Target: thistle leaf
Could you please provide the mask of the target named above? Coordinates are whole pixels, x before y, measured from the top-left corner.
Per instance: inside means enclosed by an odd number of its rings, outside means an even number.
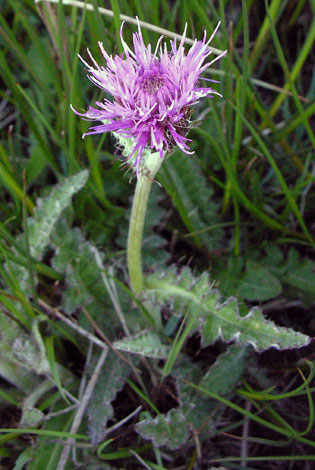
[[[187,424],[199,434],[203,438],[208,438],[215,430],[215,424],[222,413],[223,407],[216,401],[199,393],[185,382],[191,382],[195,384],[199,384],[203,375],[201,368],[195,362],[191,362],[188,358],[182,355],[176,362],[173,368],[172,374],[175,380],[179,402],[181,407],[193,404],[194,406],[187,417]]]
[[[54,470],[57,468],[61,453],[63,448],[60,444],[49,437],[44,435],[39,435],[37,438],[38,448],[36,453],[32,452],[32,458],[27,467],[28,470]],[[54,431],[69,431],[69,413],[61,413],[56,416],[51,417],[51,418],[43,423],[42,429]],[[62,405],[59,400],[52,409],[54,411],[61,411]],[[74,411],[72,411],[70,417],[71,418]]]
[[[175,269],[172,268],[161,275],[153,274],[146,277],[146,293],[154,305],[157,301],[162,305],[171,303],[175,312],[186,312],[197,317],[193,330],[199,330],[201,334],[203,347],[211,344],[219,338],[228,342],[233,340],[240,344],[250,344],[257,350],[261,351],[273,347],[281,349],[300,347],[308,344],[310,340],[308,336],[286,328],[279,327],[265,318],[259,308],[252,308],[246,316],[240,316],[236,298],[230,298],[222,303],[219,291],[211,286],[207,273],[203,273],[200,277],[194,277],[187,267],[177,276]]]
[[[86,182],[89,174],[87,170],[84,170],[66,179],[53,188],[48,196],[44,198],[38,198],[35,210],[34,216],[29,218],[27,222],[30,253],[34,259],[39,260],[42,258],[45,249],[50,242],[50,238],[53,230],[64,209],[70,204],[72,196],[81,189],[82,189]],[[29,277],[29,272],[25,267],[18,265],[14,262],[10,262],[10,267],[19,283],[21,289],[26,296],[31,293]],[[25,236],[23,234],[17,237],[18,242],[25,243]]]
[[[108,292],[101,276],[101,271],[95,259],[95,251],[102,260],[102,255],[93,244],[87,241],[79,228],[70,229],[64,221],[59,221],[52,236],[52,245],[55,249],[55,254],[51,261],[54,269],[65,276],[65,288],[63,292],[63,308],[67,313],[71,314],[78,308],[84,307],[98,324],[105,330],[108,337],[112,338],[114,330],[113,311]],[[83,314],[81,320],[81,326],[90,328]]]
[[[142,356],[154,358],[163,359],[167,358],[170,348],[162,343],[161,342],[159,335],[153,332],[147,332],[143,332],[131,338],[126,338],[122,340],[116,341],[112,344],[114,348],[125,352],[136,354]]]
[[[166,446],[172,450],[179,448],[187,442],[190,433],[187,421],[187,416],[194,405],[186,405],[180,408],[173,408],[165,415],[160,415],[155,418],[148,418],[136,424],[135,428],[138,433],[145,439],[151,440],[156,448],[157,447]]]
[[[36,259],[40,259],[43,254],[45,248],[49,243],[51,233],[63,210],[70,204],[72,196],[81,189],[82,189],[86,182],[89,174],[87,170],[84,170],[68,178],[53,188],[49,196],[45,198],[37,200],[37,203],[34,217],[29,219],[28,224],[29,236],[29,240],[31,251],[31,255]]]
[[[171,157],[164,162],[158,174],[158,177],[171,198],[189,232],[199,232],[212,226],[218,224],[221,220],[218,211],[218,206],[213,200],[213,191],[200,169],[196,160],[192,157],[183,157],[179,151],[174,151]],[[197,246],[205,245],[209,251],[219,246],[222,235],[222,230],[217,228],[215,230],[207,231],[195,234],[193,238]]]
[[[99,377],[89,404],[87,410],[89,420],[88,424],[91,441],[93,445],[98,444],[104,437],[106,433],[106,425],[108,421],[113,415],[113,409],[111,403],[116,397],[117,393],[122,389],[130,372],[130,367],[111,351],[109,351],[105,365],[105,370]]]
[[[248,352],[248,347],[241,346],[237,344],[232,344],[225,353],[220,355],[216,361],[209,369],[202,379],[199,385],[204,388],[218,395],[224,395],[231,392],[242,375],[246,364],[246,359]]]
[[[288,257],[284,266],[283,269],[282,281],[285,283],[302,290],[306,292],[314,295],[315,275],[315,262],[309,259],[300,259],[299,253],[293,248],[291,248],[288,254]]]
[[[239,294],[244,298],[250,300],[256,300],[263,301],[271,299],[277,296],[281,293],[282,289],[281,284],[278,279],[271,274],[269,270],[252,262],[248,262],[246,265],[246,270],[244,274],[240,276],[240,283],[238,289]]]

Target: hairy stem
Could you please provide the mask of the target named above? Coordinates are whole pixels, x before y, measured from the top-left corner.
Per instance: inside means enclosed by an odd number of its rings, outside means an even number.
[[[138,176],[135,193],[133,201],[129,227],[127,251],[127,255],[129,275],[130,285],[133,292],[137,293],[141,292],[143,285],[143,278],[142,263],[141,248],[144,224],[148,199],[152,183],[157,172],[161,166],[162,160],[159,153],[152,153],[147,157],[143,166]]]

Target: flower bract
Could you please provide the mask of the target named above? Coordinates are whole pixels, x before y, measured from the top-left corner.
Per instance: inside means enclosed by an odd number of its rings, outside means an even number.
[[[137,32],[133,34],[133,51],[124,40],[122,32],[123,26],[122,22],[120,34],[124,51],[123,55],[109,55],[105,50],[102,43],[98,43],[101,53],[105,60],[106,65],[99,65],[88,50],[91,61],[91,65],[81,58],[88,70],[88,77],[93,83],[107,94],[103,101],[98,101],[84,113],[75,112],[85,119],[102,122],[92,127],[82,136],[110,131],[132,139],[132,148],[129,158],[138,171],[141,166],[143,154],[145,149],[160,153],[161,158],[176,145],[185,153],[191,153],[187,143],[190,139],[186,137],[190,127],[190,118],[192,107],[203,97],[213,97],[214,94],[221,95],[209,86],[205,87],[200,85],[200,75],[227,51],[219,55],[209,62],[205,62],[212,52],[209,45],[217,30],[220,22],[208,41],[205,32],[203,40],[194,42],[187,52],[184,47],[187,25],[178,46],[175,38],[170,43],[170,51],[161,36],[153,52],[151,44],[145,45],[139,23]],[[215,80],[203,79],[212,82]]]

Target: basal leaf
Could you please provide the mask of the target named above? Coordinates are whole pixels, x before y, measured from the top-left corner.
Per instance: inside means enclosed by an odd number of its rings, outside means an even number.
[[[297,251],[291,248],[288,258],[286,266],[286,272],[284,273],[282,278],[285,283],[314,295],[315,293],[315,262],[309,259],[304,260],[300,260]]]
[[[210,398],[197,393],[194,389],[187,384],[188,381],[199,385],[201,378],[202,380],[203,372],[197,363],[191,361],[186,357],[183,354],[176,362],[172,370],[172,374],[174,378],[178,395],[179,404],[182,407],[190,405],[189,412],[186,416],[186,423],[203,438],[208,438],[215,431],[215,423],[222,411],[223,407],[218,405],[216,401]]]
[[[266,268],[255,264],[251,262],[247,262],[245,273],[241,276],[238,287],[238,293],[244,298],[248,300],[266,301],[279,295],[282,290],[281,284],[278,279],[271,274]]]
[[[219,291],[211,286],[208,276],[205,272],[199,277],[194,277],[188,268],[184,269],[181,273],[177,275],[175,269],[171,269],[159,275],[154,273],[146,278],[146,294],[150,297],[152,302],[171,305],[176,313],[181,312],[198,316],[194,329],[200,331],[203,346],[210,344],[220,338],[225,341],[235,341],[241,344],[250,344],[257,350],[263,350],[273,347],[280,349],[299,347],[309,344],[310,338],[302,334],[289,329],[278,327],[273,322],[266,319],[258,308],[253,308],[244,316],[240,316],[237,300],[233,298],[221,303]]]
[[[137,335],[131,338],[127,338],[113,342],[113,348],[126,352],[136,354],[142,356],[154,358],[165,359],[169,352],[170,348],[162,343],[160,339],[159,335],[153,332],[144,331]]]
[[[56,442],[49,437],[45,436],[38,436],[36,441],[37,443],[37,451],[33,455],[31,460],[28,466],[28,470],[56,470],[63,448],[59,441]],[[42,429],[58,431],[69,431],[73,417],[73,412],[61,414],[59,416],[55,416],[44,422],[44,425]],[[60,400],[53,411],[60,411]],[[64,470],[70,470],[71,466],[67,464]]]
[[[182,153],[175,150],[171,157],[164,162],[157,176],[167,191],[189,232],[201,232],[193,235],[193,239],[198,246],[205,245],[209,251],[219,246],[222,235],[222,230],[217,228],[209,231],[205,230],[211,226],[218,224],[221,220],[218,211],[218,206],[213,200],[213,190],[199,168],[197,160],[192,157],[187,156],[183,157]]]
[[[39,259],[42,255],[45,248],[48,245],[52,231],[62,212],[70,203],[72,196],[84,186],[88,177],[88,170],[84,170],[68,178],[53,188],[49,196],[42,199],[38,199],[35,211],[34,217],[29,219],[28,223],[29,237],[29,241],[32,255],[35,259]]]
[[[108,421],[113,415],[113,409],[111,403],[115,398],[118,392],[123,388],[130,371],[130,367],[111,351],[109,351],[105,364],[104,370],[100,375],[89,403],[87,410],[89,420],[88,424],[91,441],[94,445],[98,444],[104,437],[106,433],[106,425]]]
[[[26,463],[30,461],[32,457],[32,449],[33,448],[29,447],[21,453],[16,460],[13,470],[23,470],[23,468],[25,468]]]
[[[288,285],[296,288],[303,292],[311,294],[314,296],[315,288],[315,262],[309,259],[303,259],[295,248],[291,248],[285,260],[284,257],[279,248],[270,244],[265,250],[266,252],[266,257],[261,259],[260,263],[271,272],[273,276],[278,278],[284,285]]]
[[[47,246],[50,242],[50,238],[53,230],[64,209],[70,204],[72,196],[84,186],[88,177],[88,171],[84,170],[66,179],[53,188],[47,197],[37,199],[34,216],[29,218],[27,222],[30,251],[31,256],[37,260],[41,259]],[[16,278],[19,281],[21,290],[27,295],[31,292],[29,278],[29,273],[26,268],[10,261],[10,267],[13,271]],[[24,245],[25,241],[24,234],[18,237],[18,241]]]
[[[237,344],[232,344],[225,353],[220,355],[214,364],[209,368],[207,372],[203,377],[199,385],[204,388],[218,395],[224,395],[231,392],[242,375],[246,364],[246,359],[248,352],[248,348]]]
[[[55,254],[51,262],[55,270],[61,273],[65,276],[65,288],[63,292],[63,309],[69,314],[73,313],[76,309],[84,307],[98,324],[106,331],[106,335],[111,338],[114,330],[115,325],[113,321],[114,313],[107,289],[101,275],[101,270],[98,265],[95,258],[95,251],[102,261],[103,256],[92,243],[88,242],[79,228],[70,229],[64,221],[60,221],[57,225],[52,237],[52,245],[55,249]],[[82,321],[85,321],[84,327],[89,328],[88,322],[82,314]]]
[[[155,418],[148,418],[136,424],[135,429],[144,439],[152,440],[154,446],[158,447],[165,446],[172,450],[174,450],[180,447],[186,443],[190,435],[189,428],[187,421],[187,415],[193,406],[194,405],[190,405],[179,408],[173,408],[165,415],[160,415]]]

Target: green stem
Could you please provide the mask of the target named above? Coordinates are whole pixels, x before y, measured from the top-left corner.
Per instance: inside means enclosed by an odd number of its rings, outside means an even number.
[[[143,276],[142,265],[141,248],[144,224],[149,194],[155,176],[161,165],[162,161],[160,155],[157,151],[156,153],[152,153],[147,156],[138,176],[135,193],[133,201],[129,227],[127,253],[129,275],[130,285],[133,292],[137,293],[141,292],[143,285]]]

